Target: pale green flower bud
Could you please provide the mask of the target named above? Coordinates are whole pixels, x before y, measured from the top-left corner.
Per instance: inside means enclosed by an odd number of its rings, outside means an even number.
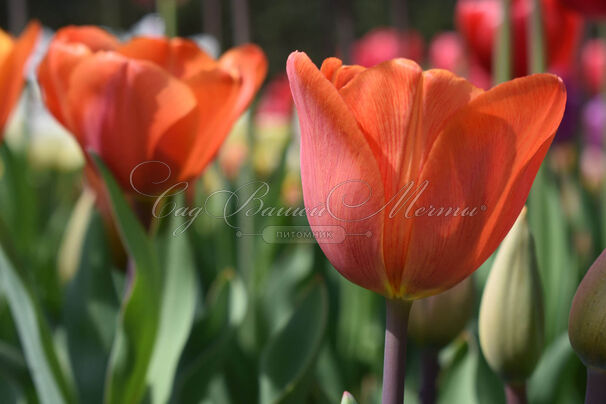
[[[447,345],[461,333],[473,313],[475,289],[473,279],[469,277],[452,288],[440,294],[418,300],[413,303],[409,319],[408,333],[418,345],[439,349]]]
[[[341,401],[341,404],[357,404],[357,402],[351,393],[350,393],[346,391],[343,394]]]
[[[526,218],[526,208],[524,208],[509,233],[501,244],[486,284],[481,302],[479,320],[479,335],[482,350],[491,368],[509,384],[522,383],[531,375],[540,357],[544,341],[544,316],[540,278],[538,271],[534,244]]]

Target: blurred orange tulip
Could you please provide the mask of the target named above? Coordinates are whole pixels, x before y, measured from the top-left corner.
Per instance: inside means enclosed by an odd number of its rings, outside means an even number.
[[[514,80],[484,91],[445,70],[422,70],[414,61],[395,59],[367,69],[359,66],[345,66],[336,58],[326,59],[319,70],[304,53],[293,52],[288,59],[287,70],[301,128],[301,172],[307,217],[320,246],[336,269],[352,282],[391,298],[413,299],[432,295],[451,287],[472,273],[492,254],[508,232],[522,209],[537,171],[547,152],[564,112],[566,92],[562,79],[550,74],[539,74]]]
[[[26,63],[38,39],[41,28],[38,22],[32,22],[26,28],[20,37],[16,39],[0,29],[0,93],[2,97],[0,101],[0,140],[2,140],[5,126],[14,106],[18,100],[24,83],[24,71]]]
[[[74,135],[84,150],[97,152],[109,167],[125,191],[132,193],[136,190],[149,195],[156,195],[176,183],[195,179],[213,159],[233,124],[250,103],[266,75],[267,63],[262,50],[255,45],[247,44],[230,50],[217,60],[213,59],[190,40],[140,37],[123,44],[106,32],[96,27],[67,27],[59,30],[51,43],[47,54],[39,67],[38,74],[46,105],[54,116]],[[144,164],[150,160],[162,163]]]

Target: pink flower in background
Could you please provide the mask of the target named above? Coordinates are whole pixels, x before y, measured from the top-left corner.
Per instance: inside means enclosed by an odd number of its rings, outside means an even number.
[[[444,32],[435,36],[432,40],[429,49],[429,59],[430,65],[434,68],[439,68],[449,70],[458,74],[463,74],[466,68],[466,58],[463,41],[459,34],[455,32]]]
[[[355,42],[352,47],[352,60],[354,64],[360,65],[366,67],[370,67],[385,61],[398,57],[404,57],[419,62],[423,61],[424,45],[423,39],[418,32],[411,30],[400,34],[396,29],[390,28],[378,28],[369,32],[363,37]]]
[[[604,80],[606,76],[606,42],[601,39],[593,39],[586,42],[583,47],[581,55],[581,65],[582,73],[587,89],[591,94],[598,94],[604,86]]]

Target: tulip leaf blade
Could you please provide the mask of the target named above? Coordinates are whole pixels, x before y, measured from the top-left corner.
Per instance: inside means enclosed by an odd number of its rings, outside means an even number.
[[[32,377],[40,402],[44,404],[69,403],[74,402],[73,390],[64,374],[59,361],[48,326],[44,321],[36,302],[31,293],[0,247],[0,274],[1,284],[12,314],[22,345],[26,361],[31,373]]]
[[[111,262],[101,216],[95,212],[90,219],[86,230],[76,271],[66,289],[63,315],[66,332],[68,349],[80,400],[87,403],[101,403],[103,396],[103,382],[115,332],[120,302],[112,280]]]
[[[195,323],[186,346],[181,365],[183,369],[180,374],[175,390],[175,402],[198,402],[212,394],[213,384],[217,382],[217,371],[227,359],[228,351],[238,328],[242,323],[246,314],[248,299],[244,283],[234,270],[229,268],[222,271],[210,287],[205,300],[205,314],[202,319]]]
[[[289,401],[298,401],[292,397],[298,394],[297,387],[307,381],[310,371],[321,346],[327,322],[328,302],[327,293],[323,283],[317,282],[311,286],[287,322],[270,340],[262,354],[260,366],[260,404],[283,403]]]
[[[159,328],[148,375],[148,382],[151,392],[151,403],[167,403],[170,397],[179,359],[186,343],[193,324],[197,298],[197,281],[191,248],[186,233],[178,233],[178,229],[185,223],[183,216],[175,215],[171,223],[170,230],[166,236],[161,251],[164,250],[163,259],[164,276]],[[182,197],[179,204],[183,204]]]
[[[128,205],[116,181],[100,157],[90,153],[106,185],[116,223],[121,237],[134,263],[135,270],[121,307],[119,322],[110,357],[106,381],[105,402],[109,404],[140,402],[146,393],[146,379],[157,335],[160,319],[160,303],[158,297],[162,293],[161,276],[157,256],[149,238]]]

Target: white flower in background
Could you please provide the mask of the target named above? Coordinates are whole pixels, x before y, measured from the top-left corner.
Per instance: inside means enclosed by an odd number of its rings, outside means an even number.
[[[6,128],[5,140],[10,147],[15,150],[27,150],[29,160],[34,167],[41,169],[56,169],[62,171],[69,171],[81,168],[84,162],[83,156],[73,136],[62,127],[50,114],[44,105],[36,79],[36,70],[45,53],[53,35],[51,30],[44,28],[38,45],[34,51],[26,71],[27,85],[18,104],[14,110]]]

